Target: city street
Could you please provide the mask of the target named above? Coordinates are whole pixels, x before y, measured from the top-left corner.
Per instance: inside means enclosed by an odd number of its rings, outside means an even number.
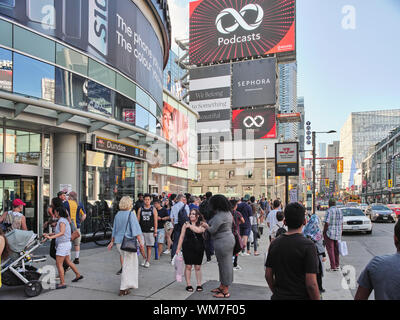
[[[75,284],[70,282],[75,276],[70,270],[65,277],[68,288],[64,290],[43,290],[42,294],[31,300],[64,300],[78,297],[82,300],[196,300],[201,301],[212,300],[216,301],[208,291],[218,286],[218,266],[214,256],[211,263],[205,263],[205,258],[202,268],[204,292],[200,293],[189,293],[185,290],[186,282],[176,282],[174,268],[170,263],[170,255],[163,255],[159,261],[152,260],[149,270],[139,266],[139,289],[133,290],[130,295],[123,297],[117,297],[121,277],[114,274],[120,269],[118,253],[115,246],[111,253],[105,248],[98,247],[91,243],[82,244],[81,262],[78,266],[79,271],[85,276],[84,280]],[[260,256],[240,256],[238,263],[243,269],[234,272],[234,282],[230,290],[232,300],[270,300],[271,294],[264,277],[264,259],[269,243],[265,231],[260,242]],[[339,273],[326,273],[323,281],[326,291],[323,295],[324,300],[351,300],[352,297],[349,290],[345,290],[342,286],[343,277]],[[4,286],[0,291],[0,300],[26,300],[23,287],[12,288]],[[55,266],[54,260],[49,257],[44,265]],[[47,253],[49,248],[43,247],[37,254]],[[195,276],[192,272],[192,285],[195,285]]]

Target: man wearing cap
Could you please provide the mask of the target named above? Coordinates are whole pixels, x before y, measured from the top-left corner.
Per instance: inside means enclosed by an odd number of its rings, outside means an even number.
[[[64,204],[67,200],[66,192],[62,191],[61,191],[57,193],[57,197],[61,199]]]
[[[24,230],[27,231],[26,219],[22,212],[23,212],[23,207],[27,205],[20,199],[15,199],[12,204],[14,210],[6,212],[0,217],[0,223],[2,223],[7,224],[11,226],[9,231],[16,229]]]

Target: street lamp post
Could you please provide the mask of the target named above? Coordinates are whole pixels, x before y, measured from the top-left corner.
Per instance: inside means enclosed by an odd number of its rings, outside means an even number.
[[[267,200],[268,198],[268,192],[267,181],[268,183],[267,178],[268,178],[267,175],[267,146],[264,146],[264,170],[265,182],[264,180],[265,184],[265,196]]]
[[[324,133],[328,134],[335,133],[337,132],[333,130],[331,130],[327,132],[317,132],[313,131],[312,134],[312,153],[313,163],[312,167],[313,171],[312,193],[312,210],[313,214],[315,213],[316,201],[316,133]]]

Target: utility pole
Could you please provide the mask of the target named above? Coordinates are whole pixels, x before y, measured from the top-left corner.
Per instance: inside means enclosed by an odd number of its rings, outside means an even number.
[[[267,184],[268,182],[267,178],[268,180],[267,173],[267,146],[264,146],[264,170],[265,182],[264,180],[265,184],[265,196],[267,200],[268,198],[268,188]]]
[[[316,181],[316,133],[314,130],[312,133],[312,159],[313,157],[312,164],[313,162],[312,167],[313,174],[312,181],[312,210],[313,214],[315,213],[316,201],[316,187],[315,189]]]

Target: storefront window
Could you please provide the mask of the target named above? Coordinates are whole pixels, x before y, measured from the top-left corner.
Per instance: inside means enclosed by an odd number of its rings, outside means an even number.
[[[114,91],[99,84],[93,81],[88,81],[88,111],[91,112],[106,116],[112,116],[114,108],[115,102],[115,93]]]
[[[0,90],[9,91],[7,92],[12,92],[12,82],[13,70],[12,53],[11,51],[0,48]]]
[[[38,166],[42,166],[41,159],[41,135],[36,133],[27,132],[14,130],[7,130],[6,153],[6,162],[9,163],[24,164]]]
[[[113,220],[115,215],[119,210],[118,206],[120,199],[124,196],[137,197],[137,193],[143,193],[147,191],[147,164],[141,161],[124,157],[122,156],[87,150],[84,155],[86,161],[82,175],[84,185],[83,190],[86,190],[85,195],[87,210],[92,213],[87,222],[85,221],[83,233],[86,234],[93,232],[97,227],[99,217],[103,215],[108,219]]]
[[[14,92],[54,102],[55,90],[55,67],[31,58],[15,53],[14,54],[14,84],[13,82]]]
[[[116,119],[130,124],[135,125],[136,121],[136,117],[135,102],[129,99],[122,95],[117,93],[116,96]]]

